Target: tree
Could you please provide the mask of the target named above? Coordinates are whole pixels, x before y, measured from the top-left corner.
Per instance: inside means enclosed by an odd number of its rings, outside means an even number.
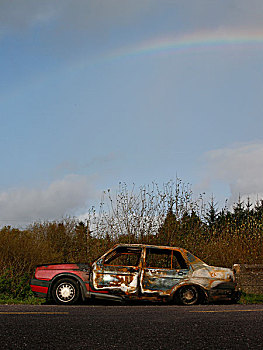
[[[198,201],[194,200],[191,188],[189,184],[185,185],[181,180],[177,179],[174,181],[170,181],[160,186],[156,183],[136,189],[134,184],[130,190],[125,183],[120,183],[118,188],[115,194],[110,190],[104,192],[101,202],[100,210],[98,215],[92,215],[89,219],[93,231],[95,236],[109,237],[113,241],[124,241],[129,243],[136,242],[148,243],[156,239],[159,229],[169,217],[174,218],[179,222],[185,213],[189,213],[198,210]],[[170,231],[168,241],[172,239],[173,235]]]
[[[237,226],[240,226],[243,222],[246,216],[246,213],[244,207],[244,203],[241,199],[240,194],[238,200],[234,205],[233,208],[233,217]]]
[[[83,262],[87,261],[88,256],[89,254],[89,250],[91,242],[91,234],[89,229],[88,220],[86,224],[82,221],[81,221],[76,225],[75,230],[75,237],[74,241],[75,247],[75,253],[78,260],[79,261]]]
[[[170,246],[171,245],[175,245],[178,237],[177,238],[178,232],[178,226],[179,224],[177,220],[176,216],[173,211],[172,208],[169,208],[167,214],[163,223],[160,228],[159,228],[157,237],[158,243],[162,245],[166,245]]]
[[[206,212],[204,217],[207,224],[209,228],[211,234],[212,231],[213,232],[214,229],[217,221],[218,215],[217,207],[217,203],[214,202],[214,197],[212,196],[211,200],[208,204],[208,209]]]
[[[257,200],[254,208],[253,213],[256,219],[260,221],[263,219],[263,199],[259,200]]]

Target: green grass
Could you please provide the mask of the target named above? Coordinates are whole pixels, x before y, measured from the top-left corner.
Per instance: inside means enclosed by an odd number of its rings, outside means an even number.
[[[10,305],[19,304],[20,304],[39,305],[43,303],[45,299],[37,298],[33,296],[31,298],[31,296],[24,299],[22,299],[6,296],[8,295],[0,294],[0,304]]]
[[[243,292],[239,301],[239,304],[263,304],[263,295],[261,294],[248,294]]]

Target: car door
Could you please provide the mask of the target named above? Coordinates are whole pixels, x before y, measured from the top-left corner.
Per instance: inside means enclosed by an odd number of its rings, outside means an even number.
[[[142,247],[134,247],[120,246],[115,249],[107,254],[96,262],[93,267],[93,285],[96,290],[110,290],[114,293],[127,294],[133,294],[137,292],[139,284],[139,278],[141,263],[141,259]]]
[[[188,278],[189,268],[186,263],[180,251],[179,250],[164,248],[147,247],[146,250],[145,260],[141,275],[141,291],[144,295],[148,295],[169,296],[176,285]]]

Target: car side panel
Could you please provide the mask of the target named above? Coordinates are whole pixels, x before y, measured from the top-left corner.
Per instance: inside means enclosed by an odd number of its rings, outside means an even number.
[[[65,276],[74,278],[80,282],[82,294],[86,297],[90,296],[89,295],[89,288],[87,288],[87,284],[89,287],[89,271],[80,271],[77,264],[56,264],[58,265],[52,264],[54,265],[46,265],[38,266],[35,271],[34,277],[35,278],[31,279],[30,285],[32,292],[38,297],[48,297],[53,283],[56,279],[65,277]]]
[[[146,294],[150,294],[154,293],[163,296],[170,296],[175,287],[181,283],[188,278],[189,270],[177,270],[163,269],[149,268],[145,268],[142,273],[141,280],[141,287],[142,293]]]

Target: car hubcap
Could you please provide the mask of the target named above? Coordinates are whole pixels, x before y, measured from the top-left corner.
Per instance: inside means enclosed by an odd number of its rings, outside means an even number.
[[[190,301],[194,298],[194,294],[193,291],[189,290],[187,290],[184,294],[184,298],[186,301]]]
[[[63,302],[69,302],[74,299],[75,294],[75,290],[74,286],[68,283],[63,283],[58,286],[56,293],[58,299]]]
[[[187,304],[191,304],[196,302],[196,293],[195,289],[191,288],[188,288],[183,291],[182,296],[183,303]]]

